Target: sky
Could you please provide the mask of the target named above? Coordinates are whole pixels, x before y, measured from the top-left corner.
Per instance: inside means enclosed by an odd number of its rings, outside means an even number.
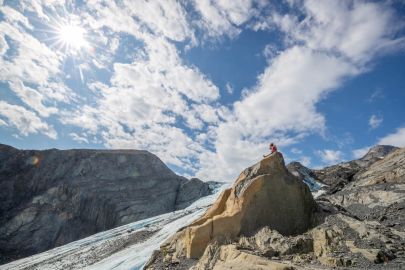
[[[176,172],[187,177],[198,177],[203,180],[233,181],[240,171],[258,161],[268,152],[269,142],[275,142],[287,162],[298,161],[313,169],[361,157],[374,144],[388,144],[405,148],[405,1],[295,0],[274,1],[256,0],[231,0],[147,1],[127,0],[113,1],[91,0],[86,1],[54,0],[0,0],[0,142],[22,149],[77,148],[106,149],[142,149],[154,153]]]

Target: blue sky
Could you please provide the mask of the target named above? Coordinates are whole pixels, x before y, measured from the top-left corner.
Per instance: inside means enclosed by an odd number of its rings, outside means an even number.
[[[212,1],[208,0],[182,1],[86,1],[32,0],[12,1],[0,0],[0,142],[24,149],[69,148],[146,149],[157,155],[175,171],[186,176],[197,176],[204,180],[232,181],[243,168],[259,160],[268,150],[269,142],[276,142],[288,162],[298,160],[310,167],[320,167],[360,157],[375,143],[405,147],[405,6],[402,1],[346,1],[298,0],[272,1],[258,0]]]

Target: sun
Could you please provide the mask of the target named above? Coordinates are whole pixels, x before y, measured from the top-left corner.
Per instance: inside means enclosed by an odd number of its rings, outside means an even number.
[[[86,34],[85,30],[81,27],[77,25],[71,24],[67,24],[65,25],[61,25],[57,31],[58,39],[58,43],[59,43],[68,50],[73,51],[71,50],[76,51],[80,49],[84,48],[88,46],[88,44],[85,38]]]

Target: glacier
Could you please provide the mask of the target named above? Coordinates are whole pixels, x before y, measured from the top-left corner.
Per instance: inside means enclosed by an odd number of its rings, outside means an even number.
[[[107,231],[101,232],[83,239],[28,257],[5,264],[0,266],[1,270],[5,269],[9,270],[38,269],[44,270],[67,269],[73,269],[102,270],[106,269],[123,270],[140,270],[147,261],[154,250],[158,249],[163,242],[181,228],[187,225],[202,215],[212,204],[222,190],[230,186],[230,182],[215,188],[215,192],[211,195],[201,198],[185,209],[153,217],[118,227]]]
[[[45,270],[66,269],[107,270],[107,269],[122,270],[135,270],[142,269],[154,250],[158,250],[162,243],[182,227],[186,226],[199,217],[209,208],[218,196],[224,189],[229,187],[232,183],[226,183],[215,187],[215,192],[211,195],[201,198],[185,209],[149,218],[115,228],[107,231],[101,232],[83,239],[28,257],[5,264],[0,266],[0,270],[21,270],[28,269],[32,270],[37,269]],[[305,172],[300,172],[305,175],[304,182],[309,186],[315,198],[324,192],[322,192],[322,185],[316,181]]]

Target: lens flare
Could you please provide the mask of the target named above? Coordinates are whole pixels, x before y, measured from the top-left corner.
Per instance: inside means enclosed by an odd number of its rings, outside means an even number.
[[[36,156],[32,156],[28,158],[27,163],[31,165],[37,166],[38,167],[40,163],[40,161],[38,157]]]
[[[71,24],[67,24],[65,25],[61,25],[58,30],[58,39],[62,46],[69,50],[78,50],[82,48],[88,47],[88,44],[85,38],[86,32],[85,34],[85,30],[81,27],[77,25]]]

